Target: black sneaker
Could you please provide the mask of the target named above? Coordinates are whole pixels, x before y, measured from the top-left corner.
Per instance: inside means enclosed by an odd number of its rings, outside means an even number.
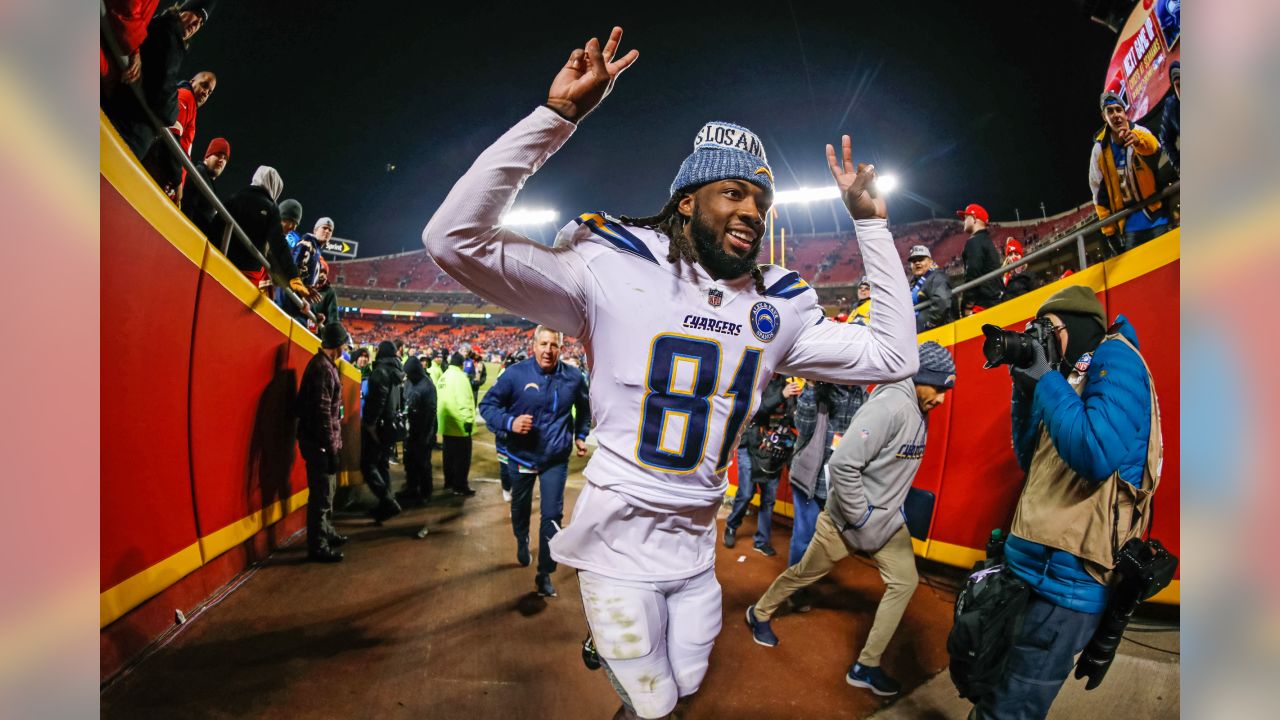
[[[529,547],[529,543],[527,539],[518,540],[517,557],[517,562],[523,567],[528,567],[531,563],[531,557]]]
[[[723,538],[723,543],[726,548],[733,548],[736,543],[736,531],[734,528],[726,527]]]
[[[344,559],[344,555],[340,552],[327,548],[322,548],[308,552],[308,559],[315,562],[330,563],[335,563],[340,562]]]
[[[557,597],[557,593],[552,583],[548,574],[536,574],[535,583],[538,595],[544,597]]]
[[[336,534],[329,535],[327,539],[330,547],[339,547],[347,543],[349,540],[348,536],[334,533]]]
[[[760,645],[768,647],[773,647],[777,645],[779,641],[776,635],[771,629],[771,625],[769,621],[761,621],[757,619],[754,613],[754,604],[746,610],[746,622],[751,630],[755,642]]]
[[[846,680],[849,685],[869,689],[875,694],[883,696],[890,696],[898,694],[901,689],[901,683],[889,677],[877,666],[864,666],[859,663],[855,663],[847,675]]]
[[[771,545],[765,544],[757,544],[752,547],[756,551],[767,557],[773,557],[777,555],[776,550]]]
[[[375,522],[382,523],[401,514],[402,508],[395,500],[387,499],[378,505],[374,510],[372,514]]]
[[[593,636],[589,634],[584,640],[582,644],[582,659],[586,668],[593,671],[601,669],[601,661],[597,650],[595,646]]]
[[[464,497],[471,497],[476,495],[476,491],[468,486],[467,488],[455,489],[455,494]]]

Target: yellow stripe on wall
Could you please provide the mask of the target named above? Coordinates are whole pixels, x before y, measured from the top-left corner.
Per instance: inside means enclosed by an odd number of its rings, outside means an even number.
[[[194,543],[180,551],[100,593],[100,627],[104,627],[203,565],[199,543]]]
[[[275,523],[288,514],[306,505],[310,490],[305,489],[290,497],[273,503],[200,539],[198,544],[205,564],[227,551],[236,547],[264,528]]]

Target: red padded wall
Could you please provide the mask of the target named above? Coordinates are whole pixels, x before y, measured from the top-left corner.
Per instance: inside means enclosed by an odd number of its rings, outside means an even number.
[[[197,542],[188,459],[187,410],[192,321],[200,269],[145,221],[104,178],[100,178],[101,270],[102,289],[101,320],[103,343],[100,368],[102,407],[101,442],[101,482],[100,583],[103,591]]]

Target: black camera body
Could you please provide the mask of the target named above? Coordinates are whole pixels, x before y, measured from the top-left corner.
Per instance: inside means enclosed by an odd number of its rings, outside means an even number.
[[[1005,364],[1020,368],[1028,368],[1034,361],[1036,344],[1043,348],[1050,366],[1056,368],[1061,360],[1060,347],[1053,329],[1053,323],[1047,318],[1035,318],[1028,323],[1023,333],[1004,329],[992,324],[984,324],[981,329],[986,337],[983,346],[983,353],[986,359],[984,370]]]

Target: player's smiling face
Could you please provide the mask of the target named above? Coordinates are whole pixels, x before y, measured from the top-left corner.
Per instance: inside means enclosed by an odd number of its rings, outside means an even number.
[[[772,203],[772,193],[746,181],[731,179],[707,183],[680,200],[679,212],[691,219],[688,228],[701,262],[712,276],[722,279],[738,277],[748,272],[754,267],[762,242],[765,225],[764,218]]]

